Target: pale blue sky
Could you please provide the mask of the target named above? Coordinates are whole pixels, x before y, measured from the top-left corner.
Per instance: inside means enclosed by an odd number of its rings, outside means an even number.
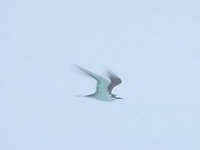
[[[200,144],[200,66],[200,17],[200,0],[176,0],[160,1],[156,0],[128,1],[104,0],[99,1],[85,0],[35,0],[31,1],[19,0],[6,0],[0,2],[0,137],[0,150],[7,150],[200,150]],[[86,98],[77,98],[76,95],[89,94],[95,90],[95,81],[79,74],[72,64],[74,63],[103,76],[108,67],[122,78],[123,84],[117,87],[113,92],[125,99],[107,103]]]

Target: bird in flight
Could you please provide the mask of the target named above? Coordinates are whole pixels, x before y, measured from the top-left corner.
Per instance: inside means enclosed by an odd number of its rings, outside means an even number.
[[[93,94],[83,96],[83,97],[87,97],[96,99],[98,100],[107,102],[112,101],[119,99],[123,99],[114,94],[112,94],[112,91],[114,87],[122,83],[121,79],[116,75],[110,71],[107,72],[107,76],[109,79],[109,80],[94,73],[90,71],[85,69],[78,66],[75,66],[83,72],[90,77],[91,77],[97,81],[96,92]]]

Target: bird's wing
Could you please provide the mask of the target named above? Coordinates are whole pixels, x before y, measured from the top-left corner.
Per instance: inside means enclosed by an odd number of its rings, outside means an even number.
[[[113,72],[109,71],[108,72],[108,77],[110,80],[111,81],[109,85],[108,86],[108,90],[111,95],[111,93],[114,87],[122,83],[121,79],[115,74]]]
[[[78,66],[75,66],[82,71],[87,75],[95,79],[97,82],[96,92],[94,93],[100,93],[98,94],[105,92],[103,93],[108,93],[107,87],[108,89],[109,81],[107,79],[100,76],[90,71]]]

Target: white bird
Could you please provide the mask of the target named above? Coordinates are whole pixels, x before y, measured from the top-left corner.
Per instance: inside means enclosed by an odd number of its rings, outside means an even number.
[[[116,75],[110,71],[108,71],[108,75],[107,73],[109,79],[111,80],[109,81],[105,78],[98,75],[92,72],[82,68],[78,66],[76,67],[78,68],[82,71],[87,75],[95,79],[97,82],[96,92],[93,94],[83,96],[83,97],[87,97],[96,99],[98,100],[107,102],[112,101],[119,99],[123,99],[114,94],[112,94],[112,91],[114,87],[122,83],[121,79]]]

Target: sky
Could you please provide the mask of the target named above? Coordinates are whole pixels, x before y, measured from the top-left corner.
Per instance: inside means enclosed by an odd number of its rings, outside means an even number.
[[[131,0],[120,1],[108,0],[95,1],[89,0],[36,0],[32,1],[20,0],[8,0],[0,2],[0,150],[7,150],[140,150],[200,150],[200,144],[200,67],[200,27],[200,0],[170,0],[166,1],[150,0],[143,0],[139,1]],[[77,97],[77,95],[91,94],[95,91],[96,81],[80,74],[73,64],[78,65],[100,75],[104,76],[108,68],[121,77],[123,83],[112,91],[123,99],[110,102],[102,102],[94,99]]]

